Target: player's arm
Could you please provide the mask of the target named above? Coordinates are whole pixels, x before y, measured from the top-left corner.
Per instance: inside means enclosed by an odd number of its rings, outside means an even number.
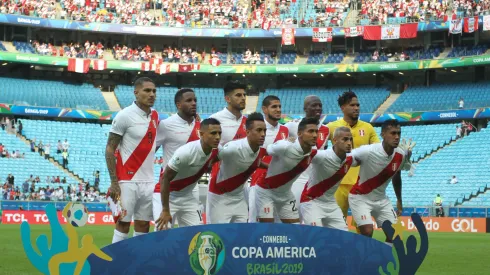
[[[264,162],[261,160],[259,166],[259,168],[268,169],[269,168],[269,164]]]
[[[392,181],[393,185],[395,194],[397,198],[397,215],[399,216],[401,215],[403,210],[402,197],[402,185],[401,172],[399,171],[393,176]]]
[[[369,157],[371,149],[370,145],[365,145],[353,150],[351,153],[351,154],[354,159],[355,164],[356,162],[356,166],[358,166],[362,164],[362,162],[366,162]]]
[[[293,142],[296,140],[297,136],[298,125],[297,123],[292,121],[293,122],[289,122],[284,125],[288,130],[288,140],[292,142]]]
[[[156,143],[156,147],[155,154],[159,149],[161,146],[163,149],[165,142],[165,132],[166,134],[165,123],[162,121],[160,121],[157,131]]]
[[[111,198],[115,202],[118,200],[121,192],[116,173],[116,158],[115,154],[116,150],[120,143],[122,139],[122,135],[117,134],[112,131],[109,135],[106,147],[105,158],[111,181],[111,184],[109,189]]]
[[[168,229],[168,225],[172,220],[170,212],[169,196],[170,194],[170,182],[174,179],[178,172],[174,171],[168,164],[164,171],[165,171],[162,177],[160,177],[161,193],[162,208],[162,212],[160,216],[156,221],[157,225],[157,230],[163,230]]]
[[[271,156],[278,156],[283,155],[286,151],[288,147],[292,145],[292,143],[288,141],[281,140],[267,146],[267,154]]]

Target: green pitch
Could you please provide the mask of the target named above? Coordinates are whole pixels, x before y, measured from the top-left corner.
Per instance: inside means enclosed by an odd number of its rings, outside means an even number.
[[[458,233],[429,233],[429,251],[427,257],[417,274],[421,274],[432,275],[436,274],[455,275],[474,275],[489,274],[490,266],[490,234]],[[22,246],[20,236],[20,225],[0,225],[0,274],[39,274],[39,272],[30,264],[25,255]],[[100,247],[110,244],[112,239],[113,228],[109,226],[96,226],[92,225],[78,229],[80,235],[89,233],[93,236],[96,244]],[[40,234],[47,234],[49,231],[49,227],[45,225],[31,225],[33,239]],[[381,232],[376,232],[375,237],[379,240],[385,240]]]

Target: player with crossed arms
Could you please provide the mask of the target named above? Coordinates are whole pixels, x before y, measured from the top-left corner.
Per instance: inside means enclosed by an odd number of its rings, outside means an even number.
[[[388,120],[383,123],[382,128],[381,135],[383,139],[382,143],[362,146],[352,151],[352,156],[360,165],[359,179],[350,191],[349,198],[349,204],[351,208],[352,215],[356,222],[362,235],[372,237],[373,231],[372,215],[375,219],[378,227],[381,227],[384,222],[388,220],[394,225],[397,221],[397,217],[401,214],[403,209],[402,200],[402,190],[401,170],[409,170],[413,172],[414,167],[410,161],[411,153],[415,143],[406,143],[404,140],[400,145],[401,128],[398,120]],[[386,187],[392,179],[395,194],[397,198],[397,212],[394,211],[392,204],[386,194]],[[385,242],[391,246],[392,240],[387,237]]]
[[[264,144],[266,133],[266,126],[262,114],[258,113],[251,113],[246,120],[246,138],[241,139],[228,142],[219,153],[218,157],[221,163],[217,177],[211,178],[207,200],[207,208],[206,212],[211,224],[222,223],[246,223],[248,219],[248,201],[245,200],[244,191],[245,184],[252,174],[259,166],[265,168],[269,167],[261,161],[266,153],[266,149],[261,146]]]
[[[318,131],[317,138],[314,149],[319,150],[324,150],[328,143],[329,132],[329,128],[319,121],[322,114],[323,108],[322,102],[319,97],[312,95],[305,97],[304,104],[305,117],[310,118],[314,118],[319,120],[317,127]],[[295,197],[296,202],[295,203],[299,206],[300,199],[306,183],[311,175],[311,167],[309,167],[296,179],[292,185],[291,189]],[[289,130],[289,136],[292,138],[297,138],[298,128],[299,122],[290,122],[285,125]],[[300,215],[301,218],[301,212]]]
[[[350,129],[346,127],[338,127],[333,134],[333,148],[325,150],[319,150],[316,155],[312,160],[310,167],[312,168],[310,177],[302,193],[300,205],[300,211],[302,214],[303,223],[308,225],[334,228],[347,231],[348,229],[345,218],[335,199],[334,195],[342,179],[347,173],[351,166],[357,165],[350,154],[353,142],[353,138]]]
[[[120,217],[116,215],[116,227],[114,231],[113,243],[127,239],[132,219],[134,218],[134,237],[148,233],[152,216],[152,194],[154,187],[154,164],[157,130],[159,122],[158,112],[151,108],[156,100],[156,88],[154,83],[150,78],[143,77],[136,80],[134,85],[136,100],[133,104],[125,108],[117,114],[112,123],[112,127],[110,131],[106,148],[106,161],[111,180],[109,191],[110,201],[113,205],[118,203],[126,214]]]
[[[256,199],[257,215],[259,222],[266,222],[270,223],[274,222],[274,213],[276,212],[283,223],[299,223],[299,215],[295,199],[290,187],[293,183],[309,166],[312,158],[316,155],[317,151],[314,147],[317,139],[319,121],[315,118],[303,118],[298,126],[298,138],[294,143],[286,140],[281,140],[267,147],[267,154],[272,157],[265,180],[257,183],[255,201]]]
[[[199,211],[197,209],[199,203],[193,193],[194,189],[202,175],[209,170],[216,159],[218,154],[218,148],[221,137],[221,129],[219,121],[209,117],[201,122],[200,134],[201,139],[190,142],[177,149],[168,163],[163,174],[160,179],[161,187],[161,193],[162,211],[156,222],[157,230],[168,229],[168,224],[178,219],[179,227],[198,225],[202,222]]]
[[[195,93],[192,89],[184,88],[177,91],[174,97],[174,102],[178,111],[173,115],[166,119],[161,121],[158,128],[157,151],[159,146],[163,146],[163,155],[164,161],[160,173],[160,179],[165,172],[164,170],[178,148],[190,142],[199,140],[200,122],[197,113],[197,99]],[[162,211],[161,190],[160,180],[155,186],[152,203],[153,207],[153,215],[154,219],[160,217]],[[199,201],[199,194],[198,185],[194,186],[193,193],[197,201]],[[188,211],[193,211],[198,213],[201,224],[202,222],[202,216],[199,206]]]

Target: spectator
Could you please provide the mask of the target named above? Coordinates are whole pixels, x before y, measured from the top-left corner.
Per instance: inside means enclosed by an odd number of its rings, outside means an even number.
[[[63,147],[61,142],[62,141],[58,140],[57,147],[57,154],[61,154],[62,152]]]
[[[66,177],[64,177],[61,181],[62,184],[66,184],[67,182]]]
[[[36,139],[30,141],[31,152],[35,152],[35,140]]]
[[[67,140],[66,138],[62,145],[63,150],[69,151],[68,150],[70,146],[70,145]]]
[[[38,145],[37,148],[38,146],[38,152],[41,157],[42,155],[44,150],[44,146],[42,142],[42,140],[41,140]]]
[[[18,124],[17,131],[18,135],[22,136],[23,125],[21,121],[19,119],[17,123]]]
[[[44,147],[44,153],[45,159],[49,159],[50,155],[50,147],[51,147],[49,143]]]
[[[2,143],[0,143],[0,155],[3,153],[4,147]]]
[[[434,200],[434,205],[436,208],[436,216],[439,217],[444,217],[444,210],[442,206],[443,201],[439,194],[437,194],[436,198]]]
[[[464,101],[462,97],[461,97],[458,102],[459,108],[459,109],[463,109],[464,107]]]
[[[457,177],[454,175],[453,176],[451,180],[450,179],[450,184],[457,184],[459,182]]]
[[[6,122],[5,117],[2,117],[0,120],[0,125],[3,131],[4,129],[5,131],[6,126]]]
[[[458,126],[456,126],[456,139],[462,138],[461,137],[462,133],[462,129]]]
[[[62,155],[63,161],[63,165],[62,163],[63,168],[67,169],[68,163],[68,153],[66,149],[64,149]]]
[[[7,181],[7,182],[10,187],[10,188],[14,186],[14,182],[15,178],[12,174],[8,174]]]

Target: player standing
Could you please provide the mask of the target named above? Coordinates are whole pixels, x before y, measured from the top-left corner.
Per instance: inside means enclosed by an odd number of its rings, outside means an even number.
[[[115,202],[120,201],[122,209],[127,213],[116,222],[113,239],[113,243],[127,239],[131,221],[134,218],[134,236],[138,236],[149,232],[150,222],[152,218],[152,194],[154,187],[154,160],[157,131],[159,120],[158,113],[151,108],[156,100],[156,88],[154,82],[145,76],[136,80],[134,93],[136,98],[135,102],[118,113],[112,123],[112,127],[110,131],[106,148],[106,161],[111,180],[109,191],[111,199]]]
[[[300,205],[300,210],[304,224],[334,228],[347,231],[346,219],[336,202],[334,195],[339,183],[349,170],[351,166],[357,165],[350,153],[352,146],[352,135],[349,128],[345,127],[338,127],[333,134],[333,148],[325,150],[319,150],[310,165],[312,169],[310,177],[302,193]]]
[[[318,130],[317,138],[314,149],[321,150],[325,149],[327,145],[328,141],[329,132],[329,128],[323,124],[320,120],[323,110],[323,106],[321,101],[319,97],[312,95],[305,97],[304,104],[305,118],[316,118],[319,122],[317,126]],[[297,205],[299,205],[300,199],[305,185],[309,178],[311,174],[311,167],[310,167],[300,175],[293,184],[291,189],[295,197]],[[289,136],[293,138],[297,138],[298,128],[299,122],[290,122],[285,125],[289,130]]]
[[[401,170],[409,170],[413,167],[410,161],[411,151],[415,144],[407,144],[404,142],[400,145],[401,128],[398,120],[388,120],[383,123],[381,134],[384,142],[375,144],[363,146],[352,151],[352,155],[360,165],[359,179],[350,192],[349,199],[352,215],[358,226],[361,234],[372,238],[373,230],[373,226],[371,216],[375,218],[378,227],[381,227],[384,222],[388,220],[394,225],[397,221],[397,217],[401,214],[403,209],[402,200],[402,189]],[[394,211],[391,201],[386,195],[386,188],[391,179],[397,199],[397,212]],[[387,237],[386,242],[391,245],[392,240]]]
[[[265,115],[264,120],[267,128],[265,140],[263,146],[264,148],[278,141],[287,139],[289,135],[288,128],[279,123],[282,114],[281,109],[281,103],[279,98],[273,95],[269,95],[264,98],[262,102],[262,111]],[[250,186],[245,190],[248,192],[248,196],[249,214],[249,223],[254,223],[257,219],[257,214],[255,204],[255,185],[260,181],[262,183],[266,176],[267,170],[263,168],[258,168],[251,177]],[[269,164],[272,158],[271,156],[265,156],[262,160],[263,163]]]
[[[372,125],[369,123],[359,120],[360,108],[360,104],[356,94],[349,90],[340,95],[338,99],[338,104],[344,114],[343,118],[328,124],[327,125],[332,134],[338,127],[350,127],[353,138],[353,149],[358,148],[361,146],[370,144],[379,143],[380,141]],[[356,184],[359,174],[359,167],[352,167],[342,181],[335,194],[336,200],[342,211],[344,216],[347,218],[349,206],[348,195],[353,185]],[[352,225],[356,228],[356,223],[352,219]],[[329,139],[333,140],[333,136],[331,134]],[[356,229],[358,233],[360,233],[358,229]]]
[[[246,223],[248,219],[248,201],[245,200],[244,191],[244,185],[255,170],[260,166],[267,168],[267,165],[262,164],[262,159],[266,153],[266,149],[262,147],[264,143],[266,135],[266,126],[263,116],[259,113],[253,113],[248,116],[246,123],[246,129],[247,137],[245,138],[228,142],[219,153],[218,157],[221,162],[217,177],[210,178],[209,189],[207,200],[207,207],[206,212],[211,224],[222,223]]]
[[[272,158],[268,168],[266,177],[263,182],[258,182],[255,188],[256,192],[256,199],[257,215],[259,222],[266,222],[270,223],[274,222],[274,213],[276,212],[283,223],[299,223],[299,216],[295,198],[291,190],[291,185],[309,166],[312,158],[316,155],[317,151],[314,147],[317,140],[319,121],[315,118],[303,118],[298,126],[297,140],[294,143],[287,140],[281,140],[267,147],[267,152]]]
[[[160,215],[156,227],[158,230],[167,229],[168,223],[178,220],[180,227],[198,225],[202,223],[202,218],[198,205],[199,201],[195,197],[193,193],[198,181],[205,172],[207,172],[217,157],[218,153],[218,147],[221,136],[221,129],[219,121],[213,118],[209,118],[202,121],[200,131],[201,139],[190,142],[177,149],[168,163],[163,174],[160,178],[161,186],[161,200],[163,210]]]
[[[185,88],[177,91],[174,97],[174,102],[177,109],[177,113],[164,120],[161,121],[158,128],[157,151],[159,146],[163,146],[163,155],[164,159],[159,177],[161,178],[165,168],[169,162],[176,150],[187,143],[194,141],[199,140],[200,121],[196,119],[197,113],[197,97],[192,89]],[[155,186],[152,203],[153,207],[153,216],[155,219],[161,216],[162,208],[161,194],[160,186],[160,180]],[[197,200],[199,201],[199,190],[196,184],[193,193]],[[194,211],[201,211],[198,207]]]

